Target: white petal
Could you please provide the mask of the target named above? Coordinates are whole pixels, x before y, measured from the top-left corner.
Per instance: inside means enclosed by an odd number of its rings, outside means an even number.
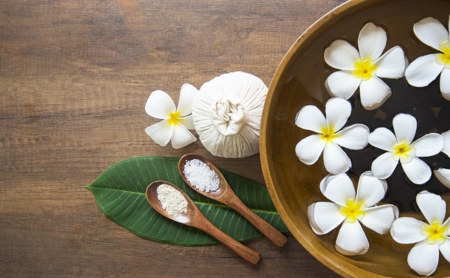
[[[365,234],[359,222],[350,223],[346,221],[344,221],[339,231],[338,236],[336,240],[336,249],[341,253],[345,255],[360,255],[364,254],[368,251],[369,247],[369,243]]]
[[[427,157],[432,156],[437,154],[442,151],[443,145],[443,139],[441,135],[436,133],[429,133],[412,143],[415,148],[417,158],[418,157]]]
[[[364,217],[360,220],[363,225],[379,234],[383,234],[387,233],[390,229],[393,222],[398,216],[398,210],[396,206],[392,205],[382,205],[384,206],[379,206],[367,209],[366,209]]]
[[[186,116],[182,118],[181,119],[181,124],[188,129],[193,130],[195,129],[195,125],[194,124],[192,115],[188,115],[190,116]]]
[[[443,42],[449,39],[449,35],[448,32],[441,22],[431,17],[427,17],[414,24],[413,29],[415,34],[419,39],[421,41],[425,44],[437,50],[440,50],[439,45]]]
[[[332,143],[326,143],[323,153],[323,158],[325,167],[328,172],[333,174],[337,174],[346,172],[351,166],[351,162],[349,158],[345,152],[335,143],[331,142]]]
[[[197,95],[198,90],[192,85],[187,83],[183,84],[180,91],[180,96],[177,111],[181,111],[181,116],[186,116],[192,113],[192,105]]]
[[[446,132],[445,131],[442,135],[443,141],[443,147],[442,152],[446,154],[446,155],[450,157],[450,130]]]
[[[320,189],[323,195],[331,201],[341,206],[345,206],[348,199],[355,199],[355,190],[353,184],[351,180],[347,174],[340,174],[338,175],[329,175],[322,179],[320,183]]]
[[[332,98],[327,101],[325,106],[326,112],[326,119],[328,127],[334,127],[335,132],[339,131],[346,123],[351,113],[351,106],[349,102],[343,99],[339,98]]]
[[[325,146],[326,142],[320,139],[320,135],[310,135],[299,142],[296,146],[295,151],[298,158],[304,163],[308,165],[312,165],[317,161],[321,154]]]
[[[387,39],[386,33],[383,28],[377,26],[371,22],[369,22],[362,28],[359,34],[358,41],[358,46],[360,53],[361,59],[367,59],[369,58],[375,60],[379,58],[383,51],[386,45]]]
[[[431,223],[434,221],[439,221],[442,223],[444,219],[446,210],[446,202],[438,195],[429,192],[424,190],[419,193],[416,197],[416,201],[419,208],[422,213],[429,223]]]
[[[444,67],[444,65],[438,64],[436,58],[436,54],[427,54],[429,55],[420,56],[415,60],[406,68],[405,73],[405,77],[409,84],[415,87],[424,87],[430,84],[440,74]]]
[[[379,58],[376,62],[377,67],[375,75],[381,78],[388,78],[392,79],[397,78],[401,78],[404,74],[406,63],[404,53],[402,47],[396,46],[387,51],[383,56]]]
[[[174,125],[172,139],[171,137],[171,142],[172,146],[174,149],[178,149],[186,146],[196,141],[197,140],[195,136],[186,128],[182,125]]]
[[[398,163],[398,161],[394,159],[394,158],[392,154],[393,153],[387,152],[378,157],[373,161],[371,166],[371,170],[374,176],[380,179],[385,179],[391,176],[395,169]]]
[[[166,119],[162,121],[147,127],[145,131],[152,139],[156,143],[161,146],[166,146],[168,142],[169,142],[172,136],[173,132],[173,125],[170,125]]]
[[[359,150],[364,148],[368,143],[368,137],[370,132],[368,127],[362,124],[355,124],[345,128],[336,134],[339,136],[333,140],[335,143],[345,148],[355,150]]]
[[[397,242],[401,244],[409,244],[418,242],[426,239],[426,236],[421,233],[422,227],[427,224],[423,222],[411,217],[400,217],[393,222],[390,232],[393,239]]]
[[[346,218],[340,212],[340,207],[334,203],[326,202],[318,202],[314,203],[308,207],[308,217],[312,228],[315,233],[319,235],[327,234],[339,225]]]
[[[361,83],[361,79],[354,76],[351,72],[347,71],[336,71],[329,75],[325,82],[326,88],[331,95],[345,99],[349,99],[355,92]]]
[[[372,110],[377,108],[391,95],[391,90],[389,86],[383,81],[377,77],[374,76],[367,80],[363,80],[360,85],[360,94],[361,102],[364,108],[368,110]]]
[[[369,134],[368,140],[371,145],[377,148],[387,151],[391,151],[393,147],[397,142],[397,140],[394,134],[388,129],[383,127],[375,129],[370,135]]]
[[[369,171],[362,173],[359,179],[358,186],[357,195],[356,199],[359,201],[363,201],[367,207],[371,207],[378,203],[385,196],[387,189],[387,184],[385,180],[381,180],[373,176],[373,174]]]
[[[448,262],[450,262],[450,239],[447,239],[443,244],[439,245],[439,249],[441,253]]]
[[[450,188],[450,169],[447,169],[441,168],[439,169],[434,171],[434,173],[437,179],[445,186],[449,188]]]
[[[439,259],[439,244],[434,244],[430,245],[424,241],[418,243],[413,247],[409,253],[407,258],[408,264],[411,268],[419,274],[422,275],[428,276],[434,273],[437,267]]]
[[[327,64],[334,68],[342,70],[353,70],[355,62],[360,58],[359,53],[356,48],[351,45],[346,41],[342,40],[335,40],[329,47],[325,49],[324,54],[324,58]]]
[[[152,92],[149,97],[145,106],[145,110],[147,114],[153,117],[160,119],[168,119],[171,112],[175,112],[176,108],[174,103],[170,96],[166,93],[160,90]]]
[[[397,140],[398,142],[405,141],[409,144],[411,144],[412,143],[416,132],[417,126],[417,120],[412,116],[408,114],[405,114],[401,113],[396,115],[393,119],[393,126]]]
[[[295,124],[300,128],[313,131],[317,133],[322,133],[322,128],[326,127],[326,120],[324,116],[320,110],[315,106],[311,105],[307,105],[307,106],[302,107],[297,114],[295,121]]]
[[[441,71],[440,84],[440,90],[442,95],[445,99],[450,101],[450,68],[444,68],[442,72]]]
[[[407,163],[401,163],[403,169],[408,178],[415,184],[423,184],[427,182],[430,178],[432,173],[430,168],[425,162],[420,159],[416,157],[414,157]]]

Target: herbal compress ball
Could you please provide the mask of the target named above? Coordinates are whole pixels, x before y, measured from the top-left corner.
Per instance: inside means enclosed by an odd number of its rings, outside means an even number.
[[[214,155],[227,158],[237,158],[249,156],[259,152],[259,142],[261,118],[264,104],[268,88],[258,77],[244,72],[232,72],[216,77],[210,81],[203,84],[198,92],[197,97],[193,104],[193,108],[192,112],[195,128],[204,147]]]

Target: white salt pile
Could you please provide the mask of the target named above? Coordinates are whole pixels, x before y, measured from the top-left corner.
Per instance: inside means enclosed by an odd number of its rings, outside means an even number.
[[[187,161],[184,167],[183,171],[186,178],[192,186],[202,191],[207,192],[217,191],[220,184],[220,180],[218,176],[214,171],[209,168],[207,164],[198,159],[193,159]]]

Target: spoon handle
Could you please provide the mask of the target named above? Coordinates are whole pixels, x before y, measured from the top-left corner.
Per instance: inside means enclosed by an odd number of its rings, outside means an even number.
[[[256,214],[245,205],[237,196],[233,194],[233,197],[228,199],[227,204],[239,213],[251,223],[255,227],[270,240],[277,246],[280,247],[284,246],[288,239],[280,232]]]
[[[216,227],[211,223],[205,219],[205,221],[200,221],[203,223],[197,223],[200,224],[195,227],[209,234],[214,237],[232,250],[248,262],[252,264],[257,264],[260,259],[260,254],[232,238]]]

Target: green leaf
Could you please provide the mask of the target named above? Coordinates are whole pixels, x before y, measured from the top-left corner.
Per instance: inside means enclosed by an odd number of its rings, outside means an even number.
[[[128,159],[113,165],[104,172],[91,184],[86,187],[93,193],[102,212],[108,217],[121,226],[142,237],[153,240],[172,244],[189,246],[198,245],[206,245],[218,243],[214,238],[199,230],[167,219],[154,210],[148,203],[145,196],[146,187],[155,180],[166,180],[178,186],[188,194],[207,218],[217,227],[238,241],[245,241],[263,236],[260,232],[241,216],[233,210],[222,204],[198,194],[185,184],[178,172],[178,158],[152,156],[154,157],[140,157]],[[282,232],[288,231],[277,212],[265,187],[247,179],[227,171],[220,169],[223,174],[235,192],[244,203],[258,215]]]

